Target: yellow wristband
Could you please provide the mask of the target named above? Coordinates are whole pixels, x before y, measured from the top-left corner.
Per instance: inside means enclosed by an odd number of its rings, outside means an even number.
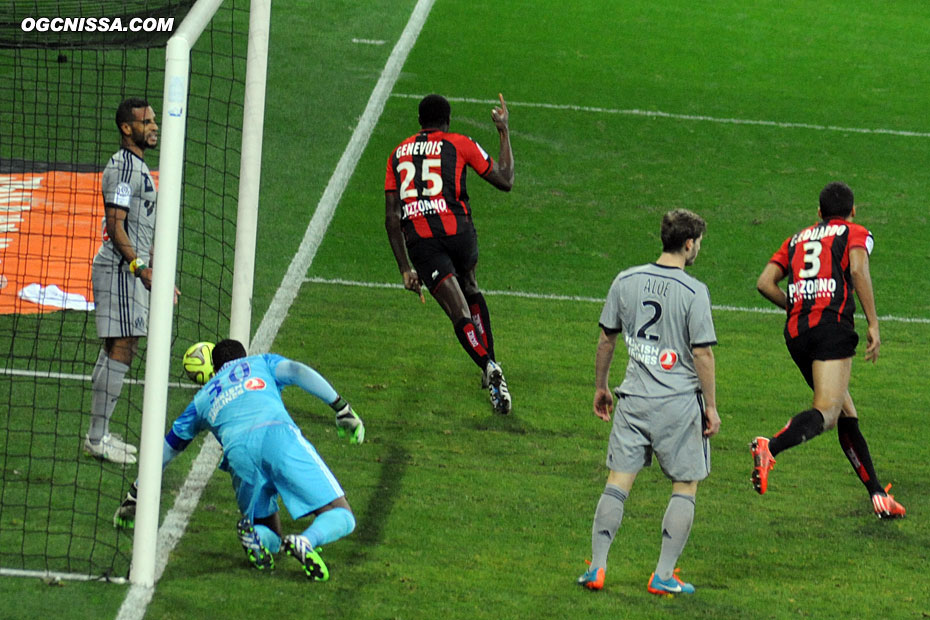
[[[132,274],[137,277],[140,277],[143,270],[147,268],[147,266],[144,262],[140,261],[137,257],[130,262],[129,269]]]

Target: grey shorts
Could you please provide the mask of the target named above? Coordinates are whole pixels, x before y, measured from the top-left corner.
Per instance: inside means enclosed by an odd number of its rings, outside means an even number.
[[[149,292],[139,278],[132,275],[128,270],[94,265],[92,271],[92,280],[95,308],[97,333],[99,338],[121,338],[146,335],[149,311]]]
[[[710,474],[710,447],[708,439],[703,436],[703,401],[700,394],[691,394],[652,398],[626,395],[618,397],[613,416],[613,422],[608,444],[606,467],[613,471],[628,473],[636,473],[644,467],[650,467],[654,453],[666,477],[675,482],[687,482],[703,480]]]

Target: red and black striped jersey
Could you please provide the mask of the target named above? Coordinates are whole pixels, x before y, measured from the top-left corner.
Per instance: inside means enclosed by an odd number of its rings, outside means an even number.
[[[393,150],[387,160],[385,184],[385,192],[398,191],[402,204],[401,222],[406,239],[452,236],[472,226],[466,186],[466,172],[469,165],[482,177],[492,169],[493,159],[474,140],[464,135],[433,130],[423,130],[405,140]]]
[[[809,329],[821,324],[842,323],[852,327],[855,308],[854,291],[849,268],[849,250],[857,247],[864,248],[870,255],[874,244],[872,234],[866,228],[843,219],[838,218],[823,221],[802,230],[786,240],[769,261],[780,266],[788,275],[786,335],[793,338]]]

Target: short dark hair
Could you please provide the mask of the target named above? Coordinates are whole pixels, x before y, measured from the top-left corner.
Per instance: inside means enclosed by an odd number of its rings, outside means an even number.
[[[825,219],[833,217],[847,217],[852,211],[854,204],[854,196],[852,190],[845,184],[841,182],[831,182],[824,187],[819,196],[819,201],[821,216]]]
[[[242,343],[234,339],[224,339],[215,345],[212,355],[212,359],[214,370],[218,370],[229,361],[241,358],[246,357],[247,353]]]
[[[419,122],[422,128],[433,128],[449,124],[451,116],[451,106],[446,98],[437,94],[429,94],[420,101],[418,109],[419,117]]]
[[[133,114],[133,109],[140,108],[148,108],[150,104],[144,99],[136,97],[131,97],[122,101],[119,105],[116,112],[115,119],[117,127],[120,128],[123,123],[130,123],[136,120]]]
[[[698,214],[686,209],[676,209],[666,213],[663,218],[661,226],[661,238],[664,252],[679,252],[683,247],[688,239],[698,239],[703,235],[706,229],[706,223]]]

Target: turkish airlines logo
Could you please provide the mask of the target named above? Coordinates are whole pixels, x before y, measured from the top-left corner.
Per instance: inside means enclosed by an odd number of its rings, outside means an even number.
[[[263,390],[267,387],[265,381],[260,378],[254,377],[249,379],[245,382],[244,387],[247,390],[254,391]]]
[[[678,356],[676,352],[670,349],[661,350],[659,357],[659,363],[662,368],[667,371],[672,369],[676,364],[678,360]]]

